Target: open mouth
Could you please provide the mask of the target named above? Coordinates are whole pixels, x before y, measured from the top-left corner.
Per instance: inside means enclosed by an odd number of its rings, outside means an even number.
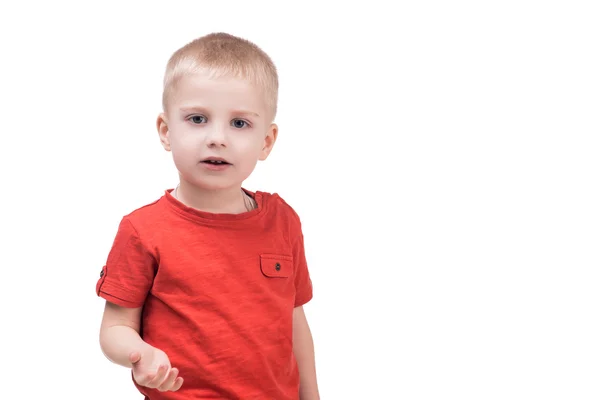
[[[205,160],[201,162],[215,165],[229,165],[231,164],[225,161],[217,160]]]
[[[201,163],[215,167],[219,167],[219,166],[223,167],[226,166],[231,165],[229,162],[224,159],[220,157],[208,157],[201,161]]]

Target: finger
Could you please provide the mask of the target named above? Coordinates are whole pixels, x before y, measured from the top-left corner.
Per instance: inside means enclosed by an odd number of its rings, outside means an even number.
[[[174,391],[176,391],[180,389],[181,388],[184,381],[182,377],[178,377],[175,381],[173,387],[169,390]]]
[[[172,368],[161,385],[158,388],[159,391],[166,391],[171,389],[177,377],[178,373],[178,372],[177,368]]]
[[[163,382],[165,377],[166,376],[169,369],[169,367],[165,365],[160,365],[153,379],[150,380],[146,386],[150,387],[151,388],[156,388],[160,386]]]
[[[143,374],[138,371],[134,373],[136,382],[140,385],[142,386],[149,387],[153,387],[151,384],[157,375],[157,373],[155,372],[151,372]],[[136,368],[139,369],[139,367]],[[134,370],[135,372],[135,367]]]
[[[155,374],[151,373],[147,374],[135,379],[138,384],[142,386],[150,387],[149,384],[154,378],[155,376]]]

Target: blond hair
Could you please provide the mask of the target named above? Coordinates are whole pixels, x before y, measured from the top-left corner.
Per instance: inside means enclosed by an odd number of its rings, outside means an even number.
[[[270,57],[255,44],[245,39],[225,33],[219,32],[203,36],[192,41],[176,51],[168,61],[163,82],[163,94],[162,103],[166,112],[168,100],[178,82],[183,76],[207,70],[213,78],[228,76],[246,79],[263,91],[267,108],[271,113],[271,120],[275,117],[277,110],[278,86],[278,74],[275,66]]]

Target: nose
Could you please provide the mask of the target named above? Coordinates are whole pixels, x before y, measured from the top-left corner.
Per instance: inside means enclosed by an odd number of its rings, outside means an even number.
[[[208,147],[226,147],[226,130],[219,125],[215,124],[209,129],[207,129],[206,142]]]

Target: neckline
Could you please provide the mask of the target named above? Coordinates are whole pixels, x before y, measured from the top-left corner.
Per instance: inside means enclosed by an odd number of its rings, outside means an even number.
[[[214,213],[201,210],[187,206],[172,195],[174,188],[166,189],[164,196],[165,199],[170,208],[187,219],[202,223],[224,223],[238,221],[244,221],[252,219],[256,217],[262,213],[264,208],[264,197],[262,192],[258,191],[254,192],[242,187],[243,191],[255,200],[257,207],[251,210],[236,214],[230,213]]]

